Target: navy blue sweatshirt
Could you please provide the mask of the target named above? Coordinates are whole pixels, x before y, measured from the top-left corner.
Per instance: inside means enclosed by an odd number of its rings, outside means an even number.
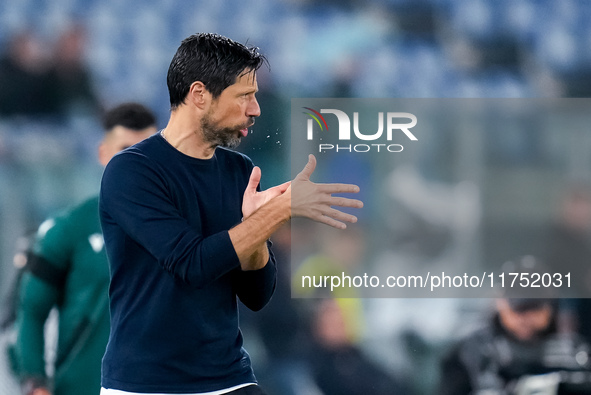
[[[276,280],[276,267],[273,253],[265,268],[254,271],[241,271],[238,258],[229,237],[228,230],[242,221],[242,199],[253,165],[247,156],[219,147],[211,159],[203,160],[186,156],[173,147],[158,133],[115,156],[105,169],[100,192],[100,215],[111,272],[110,298],[111,334],[103,361],[102,386],[131,392],[194,393],[213,391],[255,381],[249,356],[242,346],[243,342],[238,323],[237,297],[252,310],[259,310],[270,300]]]

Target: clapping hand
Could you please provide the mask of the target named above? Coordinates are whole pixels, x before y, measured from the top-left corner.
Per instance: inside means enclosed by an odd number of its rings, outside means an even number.
[[[343,229],[347,228],[345,222],[354,223],[358,220],[354,215],[348,214],[333,207],[340,207],[361,208],[363,204],[360,200],[341,197],[332,196],[332,194],[339,193],[355,193],[359,192],[359,186],[352,184],[330,183],[315,183],[310,180],[312,174],[316,167],[316,158],[310,153],[306,167],[299,173],[291,183],[289,189],[292,189],[292,202],[291,204],[293,217],[305,217],[328,225],[336,228]]]

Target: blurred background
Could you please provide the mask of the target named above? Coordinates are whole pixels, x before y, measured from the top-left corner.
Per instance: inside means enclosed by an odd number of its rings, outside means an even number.
[[[6,295],[16,272],[13,259],[30,233],[48,216],[97,192],[102,171],[95,152],[102,135],[100,116],[103,110],[125,101],[141,101],[157,114],[160,127],[164,127],[170,114],[165,72],[181,40],[196,32],[215,32],[261,48],[272,67],[260,70],[258,97],[263,113],[239,148],[263,168],[263,189],[290,178],[290,99],[295,97],[486,98],[584,98],[591,94],[591,3],[585,0],[267,0],[237,1],[3,0],[0,7],[0,290]],[[466,128],[441,134],[439,143],[423,147],[420,160],[391,164],[392,178],[391,209],[383,218],[392,222],[391,254],[404,254],[406,262],[432,262],[444,259],[498,260],[499,264],[518,255],[547,255],[553,228],[576,228],[579,251],[569,262],[589,262],[589,229],[591,222],[591,131],[583,124],[569,129],[554,125],[537,129],[513,127],[491,131]],[[330,300],[290,299],[289,284],[290,242],[310,242],[297,226],[280,231],[274,243],[280,257],[280,285],[272,304],[260,314],[242,313],[243,330],[260,382],[275,394],[346,394],[321,381],[323,377],[370,377],[391,391],[366,393],[436,394],[442,356],[459,339],[487,320],[494,310],[494,302],[486,299],[354,299]],[[438,216],[405,192],[404,184],[438,201],[441,211],[458,215]],[[367,173],[354,174],[335,166],[335,179],[341,170],[369,187],[368,197],[382,196],[385,186],[372,184]],[[352,346],[341,356],[321,354],[320,340]],[[0,365],[0,395],[15,395],[13,384]],[[551,252],[560,255],[573,250],[567,242]],[[293,265],[308,264],[313,257],[301,256]]]

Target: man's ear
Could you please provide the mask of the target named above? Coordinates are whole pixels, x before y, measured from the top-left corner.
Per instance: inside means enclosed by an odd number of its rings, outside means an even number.
[[[204,85],[201,81],[196,81],[191,84],[187,98],[187,100],[197,107],[200,108],[204,108],[211,99],[211,95]]]
[[[110,155],[109,150],[104,140],[100,143],[100,144],[98,148],[98,154],[99,162],[102,166],[106,166],[110,159]]]

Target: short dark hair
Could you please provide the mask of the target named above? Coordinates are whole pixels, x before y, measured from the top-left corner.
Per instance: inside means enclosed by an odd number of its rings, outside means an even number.
[[[167,79],[171,108],[173,110],[184,102],[192,83],[196,81],[202,82],[215,99],[220,96],[223,90],[234,83],[245,72],[256,71],[268,60],[259,52],[259,48],[246,46],[221,35],[209,33],[198,33],[190,36],[183,40],[172,60],[168,70]]]
[[[156,126],[156,118],[150,109],[141,104],[133,102],[129,102],[118,105],[106,112],[103,117],[103,127],[105,131],[109,131],[116,126],[122,126],[129,129],[139,131],[152,126]]]

